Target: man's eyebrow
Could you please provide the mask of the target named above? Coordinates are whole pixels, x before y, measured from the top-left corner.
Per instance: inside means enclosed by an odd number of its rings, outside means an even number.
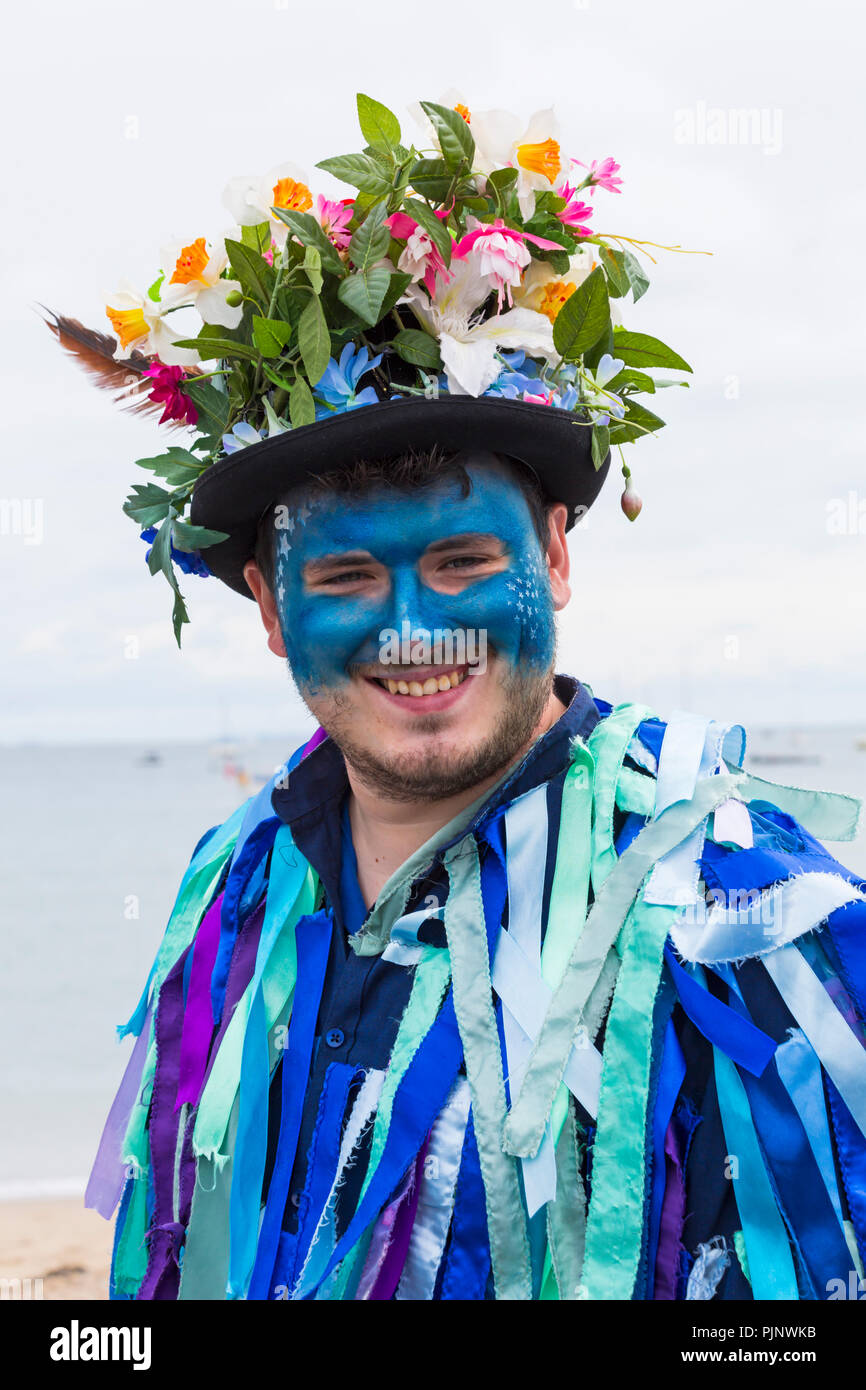
[[[309,561],[304,565],[303,570],[305,577],[313,577],[336,568],[361,564],[369,564],[374,562],[373,558],[369,551],[357,550],[358,551],[343,552],[328,554]]]
[[[431,543],[426,549],[426,554],[432,554],[458,547],[494,541],[501,544],[501,538],[491,533],[472,532],[457,534]]]

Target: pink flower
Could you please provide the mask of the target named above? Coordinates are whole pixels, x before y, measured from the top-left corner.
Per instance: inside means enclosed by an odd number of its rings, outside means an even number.
[[[446,283],[453,276],[445,265],[441,254],[428,234],[412,217],[403,212],[396,212],[384,221],[396,240],[406,240],[406,245],[398,260],[398,269],[412,275],[413,282],[423,281],[431,296],[435,295],[437,275]],[[435,215],[443,220],[449,215],[445,209],[438,209]]]
[[[316,200],[315,215],[326,234],[338,250],[347,249],[352,236],[346,229],[352,217],[354,208],[354,200],[331,201],[318,194]]]
[[[590,191],[594,192],[595,186],[600,186],[611,192],[619,192],[622,180],[615,176],[621,167],[611,156],[599,162],[593,160],[589,166],[580,161],[573,161],[585,168],[589,168],[589,181]]]
[[[523,269],[532,258],[525,244],[527,240],[544,249],[563,250],[561,244],[507,226],[501,218],[489,224],[478,223],[455,245],[454,258],[464,258],[472,251],[478,259],[480,272],[490,280],[497,291],[499,312],[501,308],[504,294],[510,307],[513,303],[511,287],[520,283]]]
[[[149,399],[166,407],[158,423],[164,423],[170,420],[182,420],[192,427],[197,423],[198,413],[192,401],[181,392],[180,383],[185,380],[181,366],[168,366],[156,360],[142,375],[150,377],[154,383],[154,388],[149,394]]]
[[[583,219],[590,217],[594,210],[593,206],[582,201],[575,196],[576,192],[575,187],[567,183],[563,183],[556,188],[557,195],[566,200],[566,206],[556,215],[565,226],[574,227],[583,237],[592,235],[592,229],[583,224]]]
[[[534,394],[524,391],[523,394],[523,399],[525,402],[534,403],[545,405],[550,405],[552,398],[552,391],[545,394]]]

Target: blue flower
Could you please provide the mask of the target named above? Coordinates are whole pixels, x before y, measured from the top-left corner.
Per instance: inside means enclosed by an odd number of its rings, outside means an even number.
[[[354,353],[354,345],[350,342],[344,346],[338,363],[334,358],[330,359],[325,371],[315,387],[314,398],[317,404],[317,419],[365,405],[378,403],[379,398],[373,387],[367,387],[356,393],[357,383],[363,375],[377,366],[382,360],[381,354],[371,360],[365,345]]]
[[[211,572],[198,551],[191,552],[180,550],[171,543],[170,554],[173,562],[184,574],[192,574],[202,577],[211,577]],[[150,544],[145,556],[147,562],[150,557],[153,543],[157,534],[157,529],[151,526],[141,532],[140,538]]]

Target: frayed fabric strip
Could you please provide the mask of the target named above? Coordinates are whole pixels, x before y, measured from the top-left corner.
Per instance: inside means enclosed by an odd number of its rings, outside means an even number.
[[[562,980],[553,997],[527,1069],[521,1089],[505,1125],[505,1151],[521,1156],[536,1152],[585,1007],[612,945],[616,941],[641,883],[659,856],[686,838],[714,807],[741,788],[742,776],[716,776],[701,782],[692,801],[672,807],[643,829],[624,852],[600,889]]]
[[[733,907],[717,902],[707,911],[703,903],[695,921],[688,921],[688,912],[672,926],[671,938],[680,956],[690,962],[710,965],[766,956],[820,925],[831,912],[847,904],[866,900],[866,895],[837,873],[806,872],[797,874],[761,893],[748,891],[746,907]]]

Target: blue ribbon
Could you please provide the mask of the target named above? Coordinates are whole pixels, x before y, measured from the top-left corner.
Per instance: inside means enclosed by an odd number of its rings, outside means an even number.
[[[211,996],[214,1026],[218,1026],[222,1018],[228,975],[232,956],[241,924],[252,905],[250,889],[256,888],[260,893],[263,882],[264,864],[281,823],[278,817],[272,816],[257,824],[247,837],[240,852],[232,864],[226,881],[220,917],[220,937],[216,959],[211,979]]]
[[[754,1025],[750,1020],[723,1003],[705,989],[679,964],[669,942],[664,947],[664,955],[684,1011],[704,1036],[737,1064],[756,1076],[761,1076],[774,1053],[777,1045],[773,1038]]]
[[[286,1047],[282,1060],[282,1101],[278,1145],[256,1252],[255,1263],[247,1297],[251,1300],[266,1300],[273,1295],[273,1273],[295,1158],[314,1045],[316,1025],[329,954],[332,920],[325,910],[299,919],[296,928],[297,958],[297,979]]]
[[[343,1126],[352,1079],[359,1075],[357,1067],[346,1063],[332,1063],[326,1070],[315,1129],[309,1152],[306,1180],[298,1211],[298,1232],[292,1263],[282,1269],[278,1260],[274,1276],[276,1284],[285,1283],[291,1288],[300,1273],[337,1174]]]
[[[866,1141],[835,1086],[829,1077],[825,1077],[828,1099],[846,1200],[861,1260],[866,1268]]]
[[[484,1300],[490,1269],[490,1254],[486,1218],[485,1198],[471,1109],[464,1140],[449,1244],[444,1263],[441,1288],[441,1300],[446,1301]]]
[[[648,1231],[646,1299],[652,1300],[654,1295],[655,1270],[662,1208],[666,1185],[665,1138],[679,1092],[686,1075],[686,1061],[671,1018],[666,1026],[652,1125],[653,1145],[653,1162]]]

